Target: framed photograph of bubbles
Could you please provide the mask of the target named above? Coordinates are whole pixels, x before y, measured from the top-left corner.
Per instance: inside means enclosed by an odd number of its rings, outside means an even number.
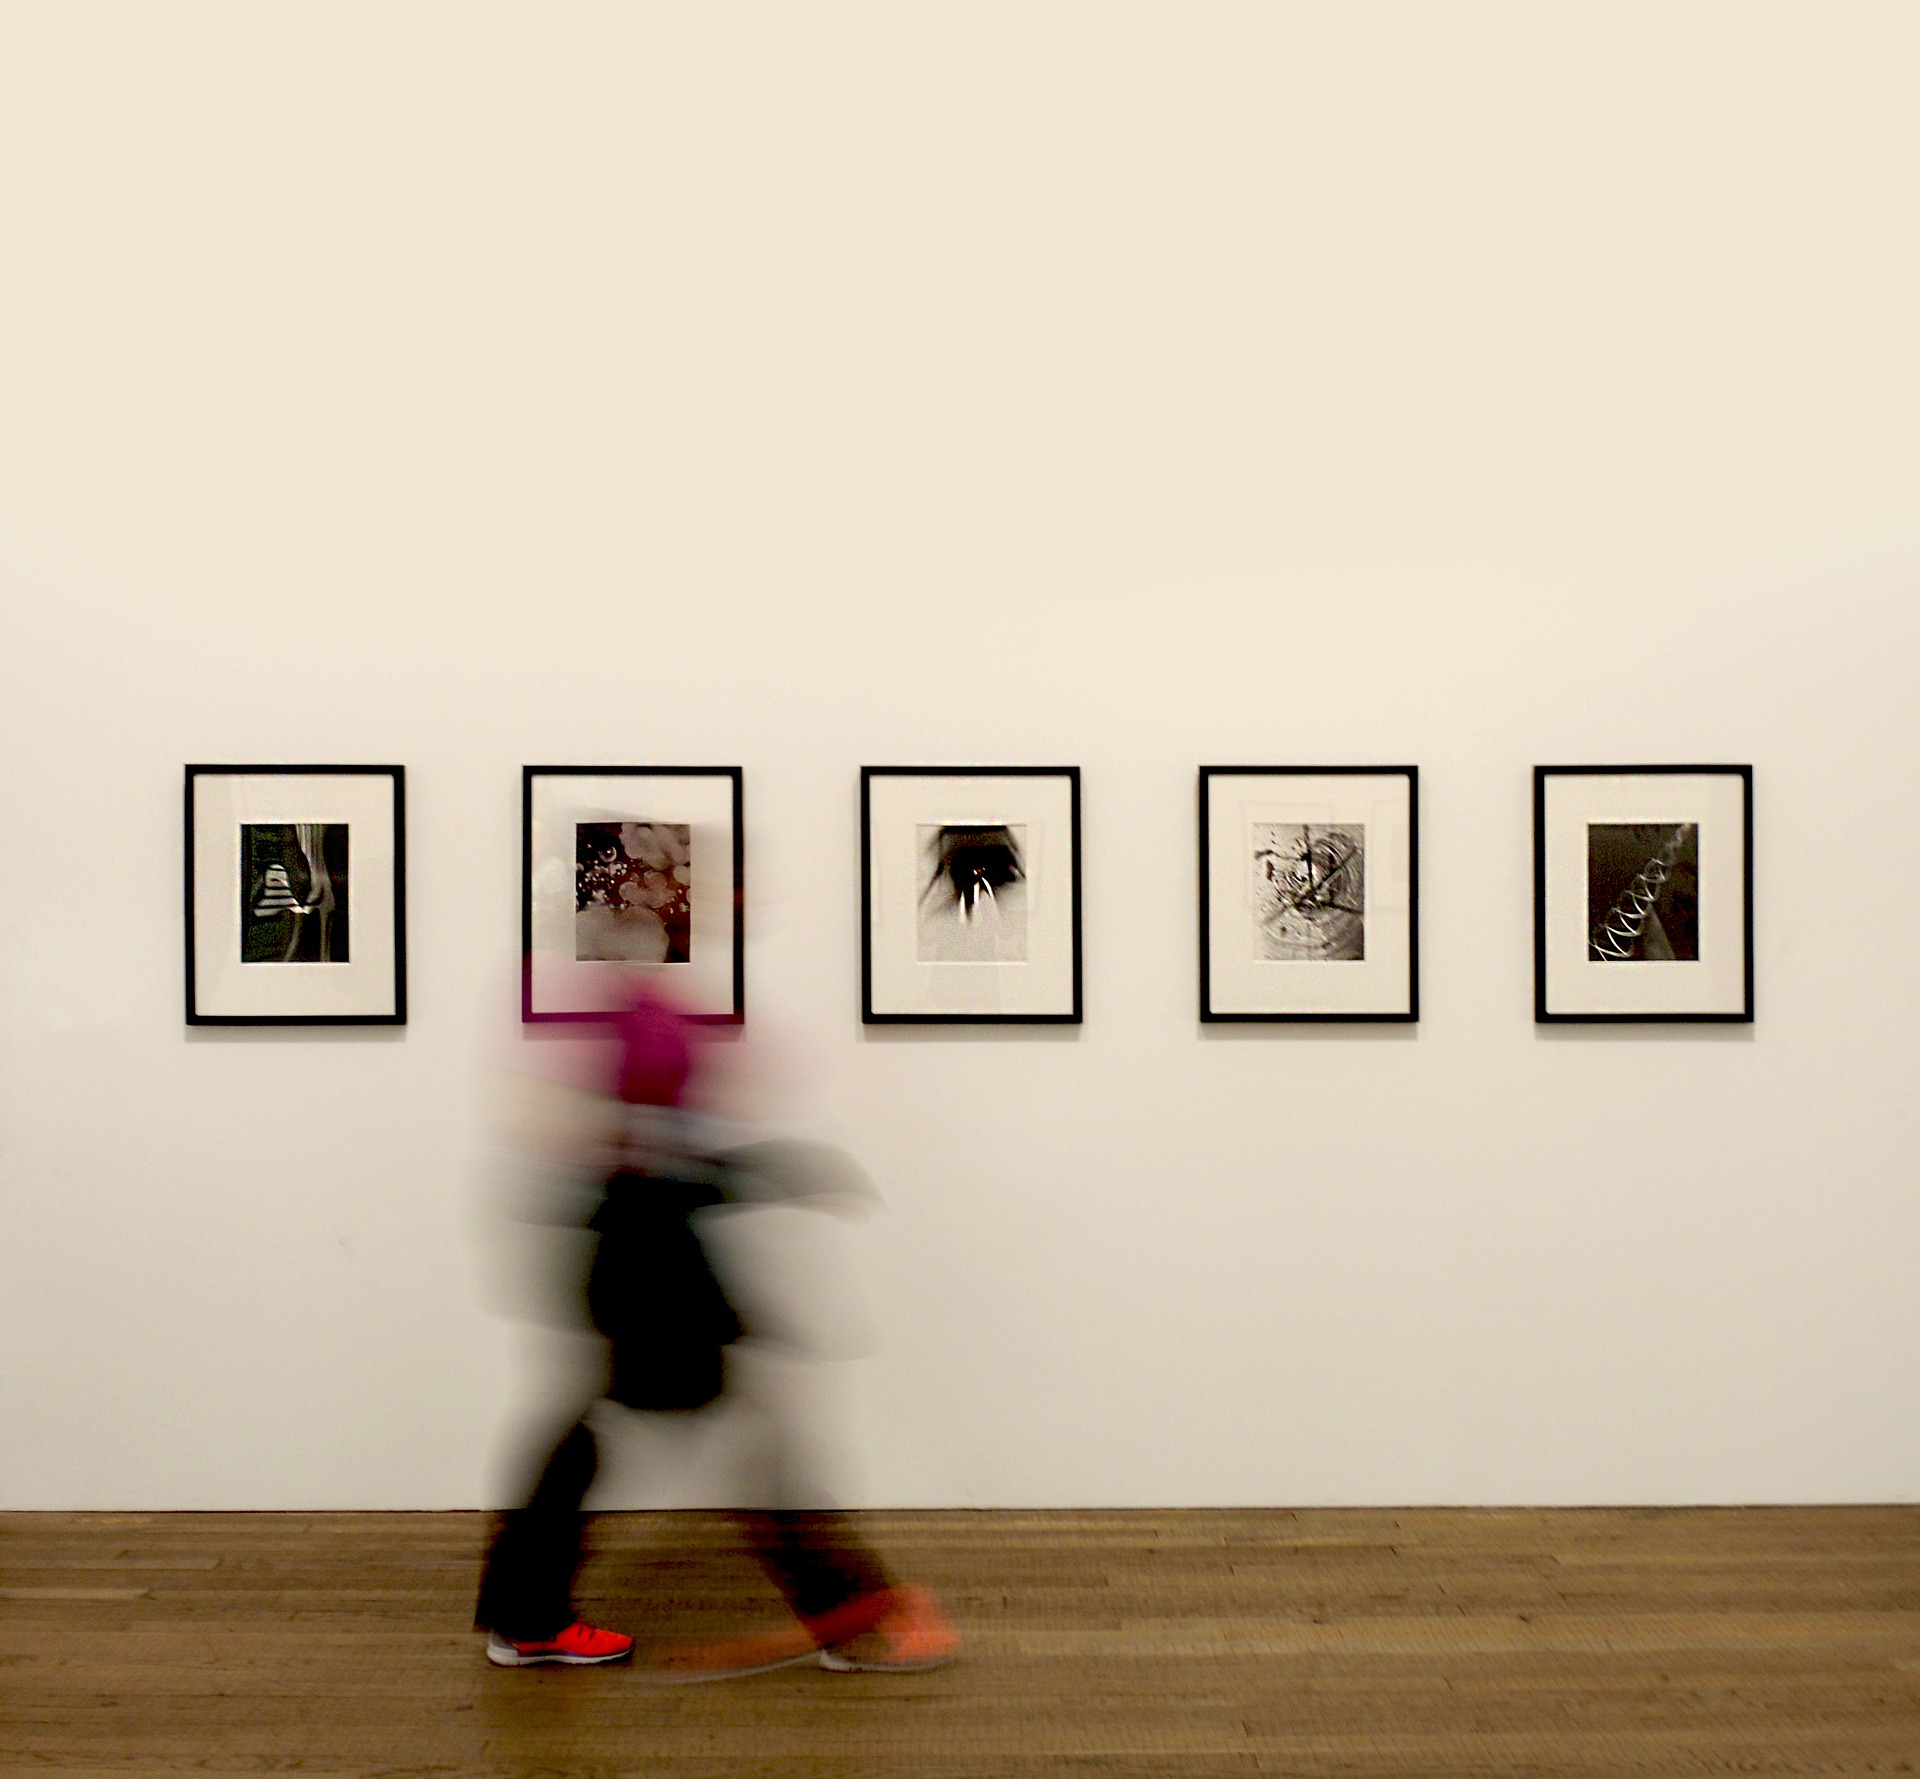
[[[636,980],[652,980],[699,1021],[736,1024],[744,1018],[744,977],[742,771],[737,767],[617,766],[530,766],[523,769],[522,1019],[529,1023],[602,1019],[622,1005]]]
[[[1208,1022],[1412,1022],[1419,1012],[1417,768],[1410,766],[1204,766],[1199,774],[1200,1018]]]
[[[313,1025],[402,1024],[406,1021],[404,774],[400,766],[198,764],[185,767],[185,1020],[194,1025]]]
[[[1079,834],[1081,781],[1076,767],[880,767],[861,769],[863,1021],[870,1024],[1079,1023],[1082,1016]]]
[[[1752,922],[1752,770],[1746,765],[1544,766],[1534,768],[1535,1012],[1537,1022],[1752,1022],[1754,1015],[1754,958]]]

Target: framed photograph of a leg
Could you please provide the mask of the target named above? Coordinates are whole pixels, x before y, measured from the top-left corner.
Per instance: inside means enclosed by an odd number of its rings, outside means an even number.
[[[1419,1008],[1417,768],[1410,766],[1205,766],[1199,773],[1200,1018],[1208,1022],[1412,1022]]]
[[[406,1022],[404,774],[400,766],[195,764],[185,767],[185,1017],[195,1025],[401,1024]]]
[[[522,1019],[528,1023],[602,1019],[619,1007],[637,981],[651,980],[698,1021],[735,1024],[744,1018],[744,972],[742,770],[737,767],[528,766],[523,769]]]
[[[1537,1022],[1751,1022],[1755,1016],[1752,903],[1752,768],[1746,765],[1542,766],[1534,770],[1535,1014]]]
[[[862,857],[863,1019],[864,1023],[1079,1023],[1082,1017],[1078,767],[902,767],[863,767],[861,783]]]

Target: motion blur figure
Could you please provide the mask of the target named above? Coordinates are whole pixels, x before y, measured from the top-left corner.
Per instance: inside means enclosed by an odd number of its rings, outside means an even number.
[[[769,1141],[727,1144],[689,1103],[697,1070],[696,1029],[658,992],[636,994],[618,1020],[617,1062],[605,1091],[613,1115],[591,1141],[605,1150],[593,1171],[601,1184],[572,1214],[591,1234],[590,1260],[573,1286],[587,1319],[609,1349],[605,1399],[629,1411],[684,1419],[708,1412],[729,1393],[729,1348],[748,1331],[702,1236],[702,1217],[724,1207],[828,1200],[856,1177],[851,1165],[818,1145]],[[834,1670],[920,1670],[952,1660],[959,1642],[928,1591],[897,1584],[842,1514],[799,1504],[804,1485],[791,1431],[763,1412],[759,1417],[766,1506],[740,1515],[757,1557],[792,1609],[793,1623],[721,1643],[683,1646],[661,1658],[656,1677],[684,1681],[722,1678],[806,1661]],[[476,1614],[490,1661],[501,1666],[596,1665],[629,1659],[634,1638],[580,1621],[571,1591],[581,1556],[583,1501],[601,1463],[594,1432],[585,1414],[569,1423],[545,1456],[526,1502],[502,1516],[483,1574]]]

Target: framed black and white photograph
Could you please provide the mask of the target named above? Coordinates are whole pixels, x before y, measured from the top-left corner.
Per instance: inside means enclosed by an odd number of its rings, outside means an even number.
[[[1534,776],[1536,1021],[1750,1022],[1753,1017],[1752,846],[1752,771],[1746,765],[1536,766]]]
[[[878,767],[861,769],[863,1018],[866,1023],[1079,1023],[1082,1009],[1079,838],[1079,770],[1074,767]]]
[[[185,768],[185,988],[188,1024],[402,1024],[406,1018],[403,770],[400,766],[198,764]]]
[[[1208,1022],[1411,1021],[1418,1019],[1418,882],[1417,769],[1411,766],[1203,766],[1199,773],[1200,1018]]]
[[[652,981],[695,1019],[732,1024],[744,1017],[744,976],[742,772],[738,767],[616,766],[530,766],[523,769],[522,1018],[528,1022],[599,1019],[620,1008],[638,981]]]

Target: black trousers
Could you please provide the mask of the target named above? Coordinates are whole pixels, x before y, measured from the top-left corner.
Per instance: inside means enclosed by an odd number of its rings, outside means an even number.
[[[572,1583],[581,1558],[582,1503],[598,1467],[597,1445],[584,1420],[567,1430],[547,1461],[527,1505],[503,1514],[485,1564],[476,1611],[476,1625],[516,1642],[547,1640],[573,1622]],[[890,1577],[876,1555],[856,1536],[846,1515],[829,1512],[772,1511],[743,1514],[756,1556],[800,1618],[815,1619],[852,1599],[891,1586]]]

